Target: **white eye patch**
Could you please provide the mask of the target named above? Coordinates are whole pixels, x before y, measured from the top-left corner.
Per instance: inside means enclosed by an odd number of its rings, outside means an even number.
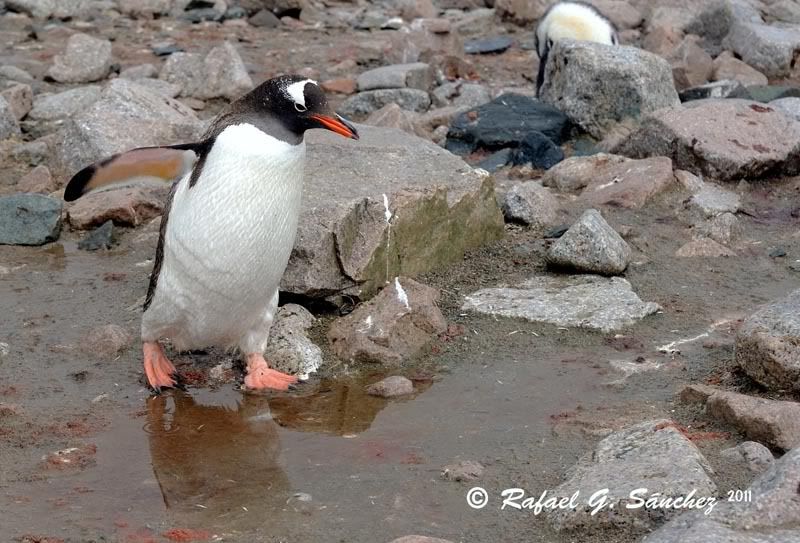
[[[305,85],[309,83],[317,85],[316,81],[309,79],[299,81],[291,84],[286,87],[286,93],[295,103],[300,105],[304,110],[306,106],[304,92]]]

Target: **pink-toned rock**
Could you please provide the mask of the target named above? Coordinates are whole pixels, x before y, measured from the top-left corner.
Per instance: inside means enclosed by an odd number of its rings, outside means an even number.
[[[408,378],[401,376],[390,376],[378,382],[374,383],[367,388],[367,393],[370,395],[388,398],[412,394],[414,391],[413,383]]]
[[[551,3],[550,0],[495,0],[494,5],[497,12],[503,19],[508,20],[520,25],[526,25],[534,22],[541,18]]]
[[[121,353],[131,345],[133,339],[130,333],[119,325],[111,324],[91,329],[81,341],[80,348],[83,352],[100,357],[113,357]]]
[[[117,226],[137,226],[162,213],[164,204],[164,190],[139,187],[121,189],[91,193],[79,199],[67,209],[68,223],[75,229],[88,229],[102,224],[111,219]]]
[[[626,1],[620,0],[595,0],[591,3],[600,10],[615,26],[620,31],[637,27],[641,24],[644,18],[641,11]]]
[[[594,180],[596,175],[600,175],[604,178],[612,179],[615,177],[606,175],[604,171],[614,171],[615,166],[629,161],[626,157],[610,154],[601,153],[584,157],[571,157],[559,163],[547,171],[542,178],[542,184],[556,189],[563,192],[570,192],[582,189]]]
[[[43,194],[49,194],[58,189],[57,185],[47,166],[39,165],[22,177],[18,182],[16,187],[18,191]]]
[[[407,21],[413,21],[414,19],[425,18],[436,18],[438,14],[438,10],[433,4],[432,0],[400,0],[393,3],[400,11],[400,15]]]
[[[394,103],[391,103],[370,114],[364,122],[365,124],[384,127],[397,128],[409,133],[415,134],[415,113],[404,110]]]
[[[33,105],[33,93],[30,85],[20,83],[7,88],[0,93],[8,103],[11,111],[18,121],[22,119],[31,111]]]
[[[355,93],[357,89],[357,85],[355,80],[350,78],[340,78],[338,79],[330,79],[322,82],[321,85],[326,92],[349,95]]]
[[[711,258],[735,256],[734,252],[723,245],[709,238],[701,238],[687,243],[682,246],[676,251],[675,256],[683,258],[698,257],[707,257]]]
[[[401,363],[419,354],[434,336],[446,330],[447,323],[436,304],[439,294],[437,290],[407,278],[395,278],[376,296],[367,302],[360,305],[351,313],[334,321],[327,335],[334,353],[342,360],[358,362]]]
[[[753,85],[768,85],[768,78],[763,74],[737,58],[729,51],[723,51],[713,62],[712,81],[731,80],[736,80],[746,86]]]
[[[713,63],[711,56],[699,45],[700,37],[692,34],[686,36],[683,40],[669,57],[676,88],[680,90],[705,84],[712,75]]]
[[[683,33],[671,26],[660,25],[652,27],[643,40],[643,48],[648,51],[652,52],[666,58],[669,58],[683,38]]]
[[[586,207],[592,207],[602,205],[610,205],[633,209],[642,208],[651,198],[676,185],[672,167],[672,161],[665,157],[653,157],[646,159],[625,161],[600,171],[595,171],[593,177],[579,197],[579,201]]]

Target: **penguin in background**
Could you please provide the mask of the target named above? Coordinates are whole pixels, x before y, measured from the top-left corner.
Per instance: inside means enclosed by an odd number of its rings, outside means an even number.
[[[263,355],[278,303],[278,288],[293,246],[299,219],[305,159],[304,131],[321,127],[349,138],[358,139],[356,128],[333,112],[316,81],[293,75],[271,78],[231,104],[216,118],[200,142],[135,149],[90,165],[76,174],[66,186],[64,199],[69,202],[93,190],[145,176],[166,180],[179,179],[173,186],[162,219],[155,259],[144,306],[141,328],[144,369],[148,383],[155,391],[177,385],[176,369],[166,355],[160,341],[168,338],[178,351],[216,347],[239,350],[246,359],[245,388],[287,390],[298,378],[270,368]]]
[[[557,2],[549,8],[538,23],[535,33],[535,46],[540,59],[536,89],[538,98],[544,79],[545,69],[549,53],[555,42],[561,39],[569,39],[595,42],[608,45],[619,45],[619,40],[617,30],[611,21],[606,18],[599,10],[590,4],[574,1]]]

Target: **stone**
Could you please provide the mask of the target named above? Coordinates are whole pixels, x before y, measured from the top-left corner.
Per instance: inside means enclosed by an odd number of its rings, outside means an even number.
[[[484,466],[477,462],[467,460],[445,466],[442,471],[442,477],[446,480],[458,482],[470,482],[480,479],[485,469]]]
[[[0,140],[6,139],[11,137],[20,135],[20,128],[14,111],[11,106],[4,97],[0,96]]]
[[[415,63],[391,65],[377,68],[364,72],[358,76],[357,81],[358,91],[381,89],[411,88],[426,91],[431,88],[433,81],[433,70],[429,64],[420,62]]]
[[[311,131],[306,134],[307,158],[303,203],[295,245],[281,287],[281,291],[305,296],[322,297],[341,294],[368,299],[393,276],[417,275],[463,259],[465,251],[497,239],[503,235],[503,217],[495,199],[493,180],[433,143],[395,129],[358,125],[361,140],[355,142],[326,131]]]
[[[32,166],[38,166],[51,157],[51,146],[50,137],[46,137],[35,141],[23,143],[14,147],[12,151],[12,156],[16,161],[25,162]]]
[[[800,172],[800,126],[771,107],[747,100],[731,99],[719,100],[714,99],[690,102],[678,107],[664,109],[646,117],[638,128],[616,148],[615,152],[636,158],[651,156],[664,156],[672,158],[676,167],[723,181],[760,178]],[[781,134],[781,138],[775,138],[775,134]]]
[[[281,23],[279,18],[269,10],[262,9],[250,17],[247,22],[253,26],[259,28],[277,28]]]
[[[758,12],[748,6],[749,10],[739,10],[743,13],[734,13],[736,0],[711,0],[704,2],[676,2],[668,4],[655,4],[648,18],[647,31],[651,32],[660,26],[668,27],[681,34],[694,34],[702,37],[702,45],[713,57],[721,51],[721,43],[728,33],[734,21],[747,19],[752,16],[758,17]]]
[[[321,349],[308,337],[309,330],[316,323],[316,318],[302,306],[295,304],[285,304],[278,309],[274,323],[270,333],[268,345],[265,352],[265,356],[273,368],[292,375],[296,375],[302,380],[306,380],[322,366],[323,361]]]
[[[749,396],[733,392],[721,391],[710,396],[706,403],[707,415],[733,426],[749,439],[760,442],[780,450],[787,450],[800,445],[800,403],[791,401],[779,401]]]
[[[87,109],[93,104],[100,99],[101,87],[93,85],[67,90],[56,94],[42,95],[37,96],[33,103],[33,107],[28,114],[28,118],[39,121],[54,121],[66,119]]]
[[[61,230],[62,222],[61,217],[62,201],[36,194],[17,194],[9,196],[0,196],[0,244],[19,245],[40,245],[57,240]]]
[[[528,181],[521,183],[515,184],[505,195],[502,207],[504,215],[507,221],[520,223],[537,228],[547,228],[557,224],[559,203],[549,190],[536,181]]]
[[[181,86],[177,84],[173,84],[163,80],[150,78],[140,78],[131,80],[141,86],[158,94],[172,98],[178,97],[182,90]]]
[[[29,113],[32,108],[33,100],[33,93],[30,85],[24,84],[16,84],[7,88],[0,93],[6,101],[12,113],[18,121],[23,119]]]
[[[161,69],[160,78],[164,80],[182,86],[181,95],[205,100],[220,97],[233,100],[250,91],[254,85],[240,56],[234,45],[226,41],[221,45],[215,47],[204,57],[194,53],[177,53],[170,55]]]
[[[598,175],[603,178],[602,185],[610,180],[616,178],[618,172],[614,171],[611,176],[603,171],[616,165],[631,162],[627,158],[617,155],[599,153],[593,155],[568,158],[546,172],[542,178],[542,182],[544,186],[552,187],[561,192],[573,192],[586,188]]]
[[[489,288],[480,290],[466,297],[462,310],[471,310],[486,314],[525,319],[534,322],[541,322],[560,326],[595,329],[606,333],[633,325],[637,321],[660,310],[660,305],[651,302],[643,303],[633,291],[629,282],[623,278],[588,275],[574,276],[535,276],[525,281],[515,288]]]
[[[714,258],[735,256],[735,253],[723,245],[709,238],[702,238],[690,241],[683,245],[676,251],[675,256],[682,258],[703,257]]]
[[[545,70],[544,83],[540,90],[540,100],[564,112],[574,124],[578,125],[591,135],[599,139],[606,135],[615,124],[630,119],[637,119],[654,111],[679,104],[679,98],[674,86],[672,73],[669,63],[661,57],[635,47],[625,46],[612,46],[582,41],[558,40],[550,52]]]
[[[415,133],[414,121],[411,117],[412,113],[404,110],[394,103],[389,103],[368,116],[364,123],[373,126],[377,126],[394,128],[402,130],[411,134]]]
[[[322,89],[326,92],[349,95],[354,94],[357,90],[357,84],[355,80],[348,78],[341,78],[337,79],[332,79],[324,81],[321,84]]]
[[[130,187],[112,190],[89,193],[69,205],[67,209],[67,220],[72,228],[82,230],[93,228],[110,220],[119,226],[137,226],[162,213],[165,199],[163,196],[166,191],[140,187]]]
[[[59,165],[64,175],[72,175],[87,165],[117,153],[139,147],[172,144],[198,140],[204,131],[204,125],[191,109],[172,99],[159,94],[126,79],[115,79],[108,83],[94,103],[64,121],[57,152]]]
[[[414,390],[412,381],[405,377],[401,376],[390,376],[367,387],[367,394],[387,398],[413,394]]]
[[[735,357],[736,363],[750,377],[760,384],[772,390],[785,391],[800,391],[800,290],[795,290],[784,298],[762,306],[743,322],[737,333]]]
[[[737,58],[729,51],[725,51],[713,60],[713,71],[712,78],[714,81],[727,80],[732,80],[737,81],[746,86],[751,85],[768,85],[768,78],[762,73]]]
[[[362,118],[390,103],[394,103],[403,109],[418,112],[425,112],[430,106],[431,102],[430,95],[426,91],[408,88],[400,88],[396,89],[381,89],[364,91],[350,97],[338,108],[338,112],[346,117]]]
[[[152,19],[160,16],[169,14],[173,6],[173,0],[136,0],[132,1],[123,1],[119,2],[119,8],[121,13],[133,18],[148,18]]]
[[[782,112],[785,116],[798,122],[800,122],[800,98],[796,97],[788,97],[784,98],[780,98],[769,102],[770,106]]]
[[[539,131],[532,131],[525,135],[520,144],[513,153],[512,160],[515,165],[530,165],[534,168],[546,170],[551,168],[560,162],[564,159],[564,154],[563,150],[552,142],[549,138]]]
[[[412,23],[409,32],[397,32],[391,36],[388,50],[383,49],[384,62],[392,64],[401,64],[417,62],[433,63],[438,56],[451,57],[458,57],[463,55],[463,43],[461,38],[458,34],[451,32],[436,32],[436,26],[441,23],[442,19],[418,19]]]
[[[438,10],[434,5],[431,0],[397,0],[393,3],[399,8],[401,15],[405,20],[410,21],[421,18],[435,18],[438,14]]]
[[[464,37],[483,35],[487,28],[491,28],[495,21],[496,14],[496,10],[485,7],[483,0],[474,0],[474,3],[481,4],[477,7],[471,8],[467,11],[462,11],[458,12],[457,17],[453,21],[453,31]],[[443,4],[440,0],[439,5]]]
[[[746,63],[768,77],[783,77],[789,75],[796,61],[797,56],[800,51],[800,26],[786,27],[774,26],[752,21],[739,21],[732,25],[730,31],[723,41],[723,47],[732,51]]]
[[[698,226],[698,230],[704,235],[717,242],[724,245],[730,245],[742,236],[744,229],[739,220],[733,213],[725,212],[716,216],[703,225]]]
[[[88,233],[78,244],[78,249],[89,251],[95,251],[103,249],[111,249],[115,243],[114,225],[112,220],[108,220],[100,226]]]
[[[794,0],[779,0],[769,4],[765,8],[765,15],[769,18],[792,25],[800,25],[800,5]]]
[[[666,191],[675,185],[675,180],[671,160],[665,157],[654,157],[647,159],[626,161],[621,163],[607,162],[607,167],[595,170],[591,181],[581,193],[577,201],[588,207],[611,206],[633,209],[641,208],[658,195]]]
[[[34,77],[26,71],[18,67],[11,65],[0,65],[0,78],[18,82],[30,84],[30,83],[34,82]]]
[[[724,80],[720,81],[716,81],[695,87],[682,90],[679,94],[681,102],[685,102],[710,98],[727,98],[739,92],[746,91],[743,85],[739,81],[731,80]]]
[[[388,283],[374,298],[360,305],[351,313],[334,321],[329,330],[328,337],[333,352],[343,361],[362,363],[401,364],[419,355],[424,347],[437,335],[445,331],[448,325],[437,305],[439,294],[437,290],[407,278],[397,278]]]
[[[663,23],[655,26],[651,26],[642,42],[643,49],[665,58],[668,58],[682,41],[684,33],[668,23]]]
[[[721,499],[710,513],[702,510],[687,512],[645,537],[644,543],[790,543],[798,540],[797,520],[800,515],[800,500],[797,490],[800,485],[800,448],[795,448],[776,461],[773,466],[755,480],[748,489],[747,499]]]
[[[705,186],[705,182],[699,177],[685,170],[676,169],[674,172],[675,177],[679,184],[685,189],[694,194],[700,191]]]
[[[722,450],[719,455],[732,466],[743,468],[748,472],[754,476],[760,475],[766,471],[774,464],[775,460],[770,450],[760,443],[753,441],[746,441],[737,446]]]
[[[152,62],[133,66],[124,69],[120,71],[119,77],[127,79],[136,80],[146,78],[154,78],[158,77],[159,69]]]
[[[482,38],[470,40],[465,43],[464,50],[465,54],[496,54],[504,52],[511,47],[513,43],[513,39],[508,36],[498,36],[496,37]]]
[[[436,538],[424,536],[416,535],[407,535],[409,536],[404,536],[391,541],[390,543],[453,543],[452,541]]]
[[[518,147],[527,134],[533,131],[539,131],[559,146],[564,140],[569,128],[568,118],[557,109],[529,97],[513,94],[505,94],[488,103],[460,114],[452,122],[447,138],[447,149],[460,154],[467,154],[479,149],[496,149],[506,147]]]
[[[39,165],[29,172],[18,181],[16,188],[19,192],[49,194],[57,189],[58,187],[53,178],[49,169],[43,165]]]
[[[547,261],[550,265],[572,269],[580,272],[613,275],[621,274],[627,267],[631,258],[631,249],[618,233],[605,221],[599,211],[589,208],[572,227],[551,246],[547,254]]]
[[[206,21],[213,21],[218,22],[222,20],[225,14],[224,12],[217,10],[213,8],[201,8],[188,10],[181,14],[180,18],[188,21],[192,23],[200,23]]]
[[[126,350],[133,343],[133,337],[128,331],[118,325],[110,324],[94,328],[88,332],[80,343],[81,352],[101,358],[112,358],[117,356]]]
[[[740,196],[734,192],[725,189],[713,183],[704,183],[701,189],[693,194],[688,203],[689,206],[698,210],[706,217],[714,217],[723,213],[735,213],[739,210],[741,203]]]
[[[682,90],[704,84],[710,79],[713,71],[713,64],[712,57],[699,45],[700,37],[695,35],[687,35],[670,56],[670,60],[675,86],[678,90]]]
[[[800,97],[800,88],[781,85],[751,85],[746,87],[740,88],[733,92],[729,98],[738,98],[760,102],[765,104],[781,98],[792,97]]]
[[[80,33],[76,33],[69,38],[64,52],[55,56],[53,60],[53,64],[46,74],[58,83],[83,83],[96,81],[106,78],[110,72],[112,61],[112,46],[110,41],[96,38]]]
[[[494,0],[494,6],[497,12],[502,19],[511,21],[519,25],[527,25],[540,19],[544,14],[551,3],[549,0]]]
[[[471,83],[460,82],[447,82],[432,91],[432,98],[434,105],[439,107],[450,106],[454,106],[460,110],[475,108],[491,101],[491,94],[488,88],[483,85]]]
[[[692,493],[699,497],[716,495],[717,488],[710,476],[713,471],[697,447],[679,431],[675,422],[665,419],[642,422],[613,433],[601,441],[591,453],[585,455],[567,473],[567,480],[548,494],[553,497],[569,497],[579,491],[578,507],[548,510],[548,520],[558,532],[584,533],[604,528],[653,529],[666,519],[679,514],[680,509],[664,508],[658,509],[625,507],[631,504],[631,493],[645,499],[656,493],[662,498],[686,497]],[[602,489],[609,489],[604,494],[606,506],[601,514],[591,515],[593,507],[587,502],[589,497]]]
[[[506,148],[495,152],[480,161],[476,166],[476,167],[484,170],[490,173],[493,173],[505,166],[513,163],[514,149]],[[446,138],[447,127],[439,127],[444,128],[445,136]]]
[[[151,48],[153,52],[157,57],[168,56],[180,52],[184,52],[184,49],[176,44],[174,41],[169,40],[165,41],[159,42],[151,44]]]
[[[630,3],[622,0],[594,0],[593,5],[606,17],[611,21],[618,30],[632,29],[640,26],[644,19],[642,12]]]

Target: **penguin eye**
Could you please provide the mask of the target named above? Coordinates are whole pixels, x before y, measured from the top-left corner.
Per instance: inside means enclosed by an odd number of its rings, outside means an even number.
[[[307,107],[303,104],[302,104],[295,102],[294,105],[295,109],[299,112],[303,112],[307,111]]]

